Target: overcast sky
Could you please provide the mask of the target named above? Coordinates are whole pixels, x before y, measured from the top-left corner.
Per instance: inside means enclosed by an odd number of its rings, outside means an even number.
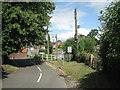
[[[51,21],[51,27],[48,29],[52,31],[51,33],[50,31],[50,35],[53,36],[56,34],[58,35],[58,39],[64,41],[71,37],[73,37],[75,33],[75,26],[74,13],[74,9],[77,8],[77,24],[81,26],[80,27],[78,30],[78,33],[81,34],[87,35],[90,31],[92,29],[98,29],[98,26],[100,26],[100,21],[98,20],[98,16],[100,16],[99,12],[107,6],[108,6],[110,2],[109,2],[105,0],[99,0],[102,2],[95,2],[95,0],[85,0],[88,2],[86,2],[82,0],[78,0],[72,1],[74,0],[69,1],[65,0],[57,0],[57,1],[55,0],[56,9],[55,10],[50,21]],[[51,36],[51,39],[53,42],[52,38]]]

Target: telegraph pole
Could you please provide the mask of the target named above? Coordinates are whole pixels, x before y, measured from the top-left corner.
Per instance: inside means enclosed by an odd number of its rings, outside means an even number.
[[[58,53],[57,42],[57,33],[56,35],[56,60],[58,60]]]
[[[74,11],[75,15],[75,39],[77,47],[78,50],[78,37],[77,24],[77,9],[75,7],[75,13]]]

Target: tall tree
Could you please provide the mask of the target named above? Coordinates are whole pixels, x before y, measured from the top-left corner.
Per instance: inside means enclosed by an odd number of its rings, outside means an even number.
[[[98,31],[97,29],[91,29],[91,30],[87,36],[91,38],[95,38],[96,35],[97,37]]]
[[[50,40],[50,34],[48,33],[49,46],[49,53],[50,55],[53,51],[53,46],[51,41]],[[46,42],[45,47],[47,50],[48,47],[48,43]]]
[[[55,8],[55,7],[54,3],[50,2],[8,2],[3,2],[2,5],[2,39],[2,54],[5,60],[7,60],[10,53],[17,52],[23,47],[27,45],[27,46],[31,44],[37,44],[35,45],[43,44],[45,41],[45,35],[48,31],[44,29],[44,26],[48,26],[50,24],[49,20],[50,21],[51,16],[50,16]]]
[[[101,41],[100,51],[100,55],[102,59],[102,61],[103,71],[111,73],[119,73],[120,75],[120,67],[119,69],[120,63],[120,1],[116,2],[113,2],[107,7],[102,11],[101,12],[101,17],[99,19],[102,23],[102,29],[104,33],[102,34]]]

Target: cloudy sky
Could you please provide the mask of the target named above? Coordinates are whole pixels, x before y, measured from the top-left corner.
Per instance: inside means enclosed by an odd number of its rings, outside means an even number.
[[[99,12],[101,12],[99,11],[103,9],[108,5],[109,5],[110,2],[103,0],[100,1],[102,2],[96,2],[92,0],[82,1],[77,0],[73,1],[74,0],[69,1],[65,0],[60,0],[58,1],[59,0],[55,1],[54,2],[56,6],[56,8],[52,16],[51,21],[51,27],[48,29],[52,31],[51,33],[50,31],[51,39],[53,42],[52,35],[53,37],[56,33],[58,35],[58,39],[64,41],[71,37],[73,37],[75,33],[75,24],[74,13],[74,9],[77,8],[77,24],[81,26],[80,27],[78,30],[78,33],[81,34],[87,35],[90,31],[92,29],[97,29],[100,25],[100,21],[98,20],[98,16],[100,16]]]

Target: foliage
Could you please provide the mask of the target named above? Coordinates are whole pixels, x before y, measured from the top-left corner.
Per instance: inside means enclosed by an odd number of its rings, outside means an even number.
[[[56,41],[59,42],[61,42],[61,40]]]
[[[70,38],[65,41],[67,42],[64,42],[63,51],[64,49],[65,53],[67,53],[67,49],[69,45],[70,46],[72,47],[72,51],[73,57],[74,59],[76,52],[77,54],[76,44],[74,40],[76,40],[74,38]]]
[[[83,39],[84,42],[84,47],[81,48],[84,48],[84,51],[92,53],[96,50],[95,49],[96,42],[94,38],[85,38],[80,40],[82,41]]]
[[[49,47],[50,55],[53,51],[53,46],[51,41],[50,40],[50,34],[49,36]]]
[[[90,62],[89,58],[90,54],[88,53],[92,53],[95,52],[95,48],[96,42],[94,38],[89,38],[83,35],[80,35],[79,38],[80,42],[79,43],[79,48],[77,51],[76,47],[76,43],[74,42],[74,38],[67,39],[66,43],[65,41],[63,48],[65,52],[66,51],[67,54],[67,47],[70,46],[72,47],[72,53],[73,55],[72,60],[74,60],[80,63],[81,62],[85,63],[86,65],[90,66]]]
[[[39,52],[42,52],[47,53],[47,49],[40,49]]]
[[[80,42],[79,43],[79,50],[77,51],[81,51],[92,52],[90,53],[94,52],[96,43],[95,39],[94,38],[82,37],[84,36],[80,37],[79,38]],[[74,38],[69,38],[71,39],[67,39],[65,43],[64,42],[63,50],[67,52],[67,47],[70,46],[72,47],[72,53],[73,53],[77,52],[76,48],[76,44],[75,43]]]
[[[95,37],[100,38],[99,34],[97,29],[91,29],[91,30],[87,36],[87,37],[92,38],[94,38],[96,42],[97,45],[99,45],[99,41],[100,40],[96,39],[97,38]],[[99,30],[99,32],[100,32],[100,31]]]
[[[36,55],[32,58],[36,60],[41,60],[43,58],[41,56],[37,55]]]
[[[90,66],[90,57],[89,59],[90,55],[91,54],[84,52],[86,51],[81,51],[83,52],[77,52],[77,54],[76,54],[74,59],[78,62],[81,63],[81,62],[86,64],[86,65]]]
[[[45,40],[45,35],[48,31],[44,29],[44,26],[47,26],[51,23],[49,22],[51,17],[50,15],[55,8],[55,7],[54,3],[50,2],[16,2],[3,2],[2,5],[2,47],[2,55],[4,56],[6,55],[7,57],[10,53],[17,52],[23,47],[27,45],[28,46],[32,44],[34,45],[34,44],[38,45],[40,44],[44,44]]]
[[[102,61],[103,71],[111,73],[119,73],[120,75],[120,67],[119,69],[120,63],[120,47],[119,49],[120,45],[120,1],[116,2],[112,2],[109,6],[110,7],[106,7],[105,10],[100,12],[101,13],[101,17],[99,19],[102,23],[102,30],[104,33],[102,35],[101,40],[100,51],[100,55],[102,59]]]
[[[50,55],[53,51],[53,46],[51,41],[50,40],[50,34],[48,34],[49,46],[49,53]],[[45,47],[47,51],[48,46],[47,45],[47,41]]]
[[[63,48],[63,44],[61,44],[57,47],[59,48]]]
[[[18,69],[16,66],[11,66],[13,65],[4,64],[6,65],[2,65],[0,66],[4,69],[2,70],[9,71],[14,71]]]
[[[97,29],[91,29],[91,30],[87,36],[91,38],[95,38],[96,35],[97,37],[98,31]]]

